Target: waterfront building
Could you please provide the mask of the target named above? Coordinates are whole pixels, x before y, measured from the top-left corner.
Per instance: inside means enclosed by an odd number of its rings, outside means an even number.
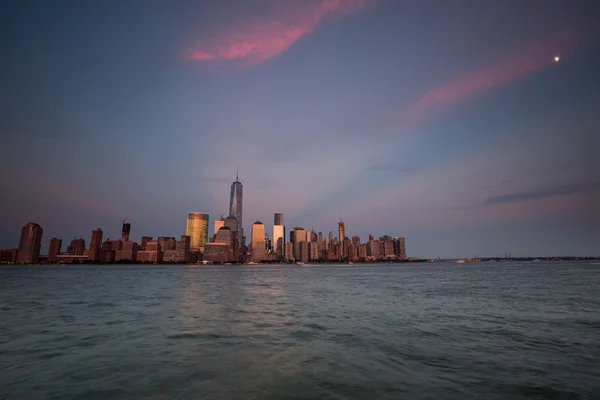
[[[215,242],[211,243],[207,243],[205,246],[205,250],[203,259],[206,261],[223,263],[233,261],[229,257],[230,251],[226,243],[222,243]]]
[[[290,261],[294,261],[294,244],[291,242],[286,242],[285,244],[284,259],[289,262]]]
[[[339,241],[341,246],[340,250],[342,255],[344,255],[344,249],[343,244],[344,246],[345,232],[345,225],[343,221],[340,221],[338,225],[339,229]]]
[[[263,257],[266,253],[265,251],[266,247],[265,236],[265,230],[264,225],[261,221],[257,221],[252,225],[251,238],[251,260],[257,262],[261,261]]]
[[[301,262],[308,262],[309,260],[309,249],[308,242],[304,240],[299,242],[298,243],[298,255],[297,260]]]
[[[206,244],[208,237],[208,233],[209,215],[205,213],[195,212],[189,212],[186,225],[186,235],[191,237],[191,249],[195,251],[203,251],[204,245]]]
[[[308,251],[308,257],[309,261],[317,261],[319,258],[319,246],[318,242],[314,241],[310,241],[312,242],[309,242]]]
[[[232,183],[231,188],[230,196],[229,215],[234,216],[237,220],[239,228],[238,229],[238,237],[243,237],[243,221],[242,217],[243,213],[243,186],[241,182],[239,182],[239,169],[236,173],[236,181]]]
[[[186,235],[182,235],[180,239],[176,244],[175,250],[167,250],[163,252],[163,262],[172,263],[181,263],[188,262],[189,258],[191,238]]]
[[[362,244],[358,246],[357,253],[359,260],[365,260],[367,257],[367,246]]]
[[[173,237],[159,237],[158,240],[160,247],[160,251],[163,252],[167,250],[174,250],[176,247],[177,240]]]
[[[146,248],[146,243],[153,240],[153,237],[147,236],[142,236],[141,239],[140,248],[141,250],[145,250]]]
[[[78,239],[73,239],[67,249],[67,255],[78,256],[84,255],[84,253],[86,246],[85,240],[82,238]]]
[[[15,263],[17,262],[18,254],[18,249],[7,249],[5,250],[0,250],[0,263]]]
[[[301,261],[301,256],[300,243],[304,242],[308,242],[307,241],[306,231],[301,227],[295,227],[294,230],[294,257],[297,261]]]
[[[146,242],[145,250],[138,250],[136,258],[137,262],[146,263],[157,263],[162,260],[161,255],[161,246],[159,240],[153,240]]]
[[[139,250],[139,247],[137,243],[131,241],[121,242],[122,247],[121,250],[117,250],[115,253],[115,261],[119,262],[120,261],[133,262],[137,262],[137,254]]]
[[[322,232],[318,232],[318,237],[317,241],[320,242],[324,241],[323,240],[323,236]]]
[[[368,257],[372,257],[374,259],[378,259],[380,256],[380,248],[379,241],[374,240],[370,240],[367,245],[367,255]]]
[[[342,260],[350,260],[350,262],[353,258],[352,249],[353,251],[354,246],[351,241],[348,237],[345,237],[342,242],[341,248],[342,254]]]
[[[361,244],[360,241],[360,237],[358,235],[354,235],[353,237],[352,235],[352,242],[355,246],[359,246]]]
[[[285,228],[286,227],[278,225],[280,226],[274,226],[274,238],[273,242],[274,252],[282,256],[284,255],[285,247]]]
[[[88,255],[88,259],[94,262],[98,262],[101,261],[102,255],[102,247],[103,231],[99,228],[93,230],[92,233]]]
[[[384,246],[383,256],[386,258],[396,258],[396,255],[394,251],[394,245],[392,241],[390,240],[385,240],[387,241],[382,242]]]
[[[43,230],[41,226],[35,223],[30,222],[22,228],[21,233],[17,257],[17,261],[21,263],[37,263],[39,259]]]
[[[238,262],[239,247],[235,234],[229,227],[223,226],[219,230],[215,236],[215,241],[206,245],[204,255],[204,260],[215,262]]]
[[[60,254],[62,245],[62,240],[55,237],[53,237],[52,239],[51,237],[47,258],[48,262],[52,263],[57,261],[57,256]]]
[[[399,249],[398,253],[399,258],[404,260],[405,259],[407,258],[405,241],[405,237],[400,237],[398,241],[398,245]]]
[[[281,256],[285,255],[284,254],[285,248],[285,235],[284,218],[282,213],[274,213],[273,239],[272,244],[275,252]]]

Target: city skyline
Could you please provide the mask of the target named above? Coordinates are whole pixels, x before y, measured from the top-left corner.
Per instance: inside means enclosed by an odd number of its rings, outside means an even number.
[[[11,149],[0,161],[4,194],[0,214],[0,248],[15,248],[22,225],[33,221],[44,227],[42,250],[48,249],[50,237],[69,239],[100,226],[105,238],[118,239],[124,216],[144,235],[180,237],[185,231],[184,215],[195,210],[210,214],[209,233],[213,233],[213,223],[227,208],[234,169],[238,164],[245,188],[243,226],[249,241],[252,221],[264,221],[266,233],[273,234],[272,216],[275,211],[286,215],[287,236],[294,225],[336,232],[341,212],[349,234],[365,237],[374,232],[408,237],[410,253],[426,257],[461,257],[473,255],[599,255],[600,183],[595,173],[600,165],[592,150],[599,147],[597,106],[600,102],[597,72],[600,68],[599,13],[593,2],[577,1],[436,2],[432,4],[383,0],[308,0],[300,3],[265,0],[156,4],[136,0],[118,4],[15,2],[3,4],[3,60],[0,71],[4,85],[0,130]]]

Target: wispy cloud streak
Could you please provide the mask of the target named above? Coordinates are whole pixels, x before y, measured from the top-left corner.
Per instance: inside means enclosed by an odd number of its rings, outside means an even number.
[[[328,16],[341,16],[362,10],[377,0],[317,0],[319,1],[301,2],[282,1],[273,4],[278,7],[269,19],[256,21],[241,27],[231,29],[206,40],[201,41],[187,50],[184,55],[185,60],[194,61],[205,64],[215,64],[227,62],[232,62],[238,67],[249,67],[258,65],[276,56],[290,48],[293,44],[304,36],[313,32],[319,23]]]
[[[562,58],[575,52],[579,46],[589,38],[590,32],[585,29],[562,31],[546,43],[533,43],[523,46],[511,55],[499,60],[494,64],[486,68],[472,72],[437,87],[424,94],[416,101],[400,109],[399,113],[394,116],[391,130],[395,132],[413,128],[422,122],[426,118],[438,112],[440,107],[467,99],[490,89],[508,84],[519,79],[532,72],[541,70],[549,67],[556,63],[555,56]]]
[[[578,183],[553,185],[539,188],[529,191],[522,191],[488,197],[483,201],[477,204],[465,206],[449,207],[447,210],[461,211],[493,206],[517,203],[532,200],[537,200],[562,196],[586,194],[596,192],[600,190],[600,181],[594,182]]]

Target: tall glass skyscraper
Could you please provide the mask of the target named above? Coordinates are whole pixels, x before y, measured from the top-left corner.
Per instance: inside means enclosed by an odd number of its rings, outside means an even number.
[[[285,251],[285,236],[284,219],[282,213],[274,213],[273,240],[272,245],[276,253],[283,256]]]
[[[196,212],[192,212],[188,214],[186,229],[186,235],[190,237],[190,245],[191,249],[196,250],[203,250],[204,246],[207,241],[208,235],[209,215],[204,213]]]
[[[243,202],[243,186],[239,180],[239,170],[236,174],[236,181],[232,183],[231,187],[230,200],[229,215],[236,217],[238,223],[239,231],[239,237],[242,238],[243,234],[243,222],[242,218]]]

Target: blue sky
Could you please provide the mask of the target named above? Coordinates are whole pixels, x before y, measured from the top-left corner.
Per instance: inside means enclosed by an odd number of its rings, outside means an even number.
[[[600,42],[597,23],[600,11],[593,2],[485,1],[298,0],[198,1],[128,1],[6,1],[1,6],[0,123],[3,144],[0,248],[16,247],[21,227],[31,220],[44,228],[43,254],[51,237],[89,239],[92,229],[102,227],[106,237],[117,238],[122,218],[129,217],[133,237],[184,234],[188,211],[209,212],[211,220],[228,210],[228,194],[238,163],[244,188],[244,224],[262,220],[270,233],[274,212],[284,212],[286,224],[334,233],[341,213],[349,234],[406,236],[408,255],[454,257],[480,255],[599,255],[600,186],[598,154]]]

